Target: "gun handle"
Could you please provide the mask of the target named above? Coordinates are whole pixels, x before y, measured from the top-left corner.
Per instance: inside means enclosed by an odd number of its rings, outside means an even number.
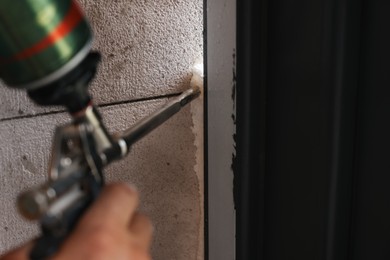
[[[42,235],[37,240],[29,255],[31,260],[44,260],[49,258],[55,254],[60,248],[62,244],[76,226],[78,221],[93,202],[98,196],[102,187],[102,186],[97,183],[91,174],[88,180],[88,192],[84,198],[80,200],[62,214],[61,218],[48,216],[42,217],[41,224]]]

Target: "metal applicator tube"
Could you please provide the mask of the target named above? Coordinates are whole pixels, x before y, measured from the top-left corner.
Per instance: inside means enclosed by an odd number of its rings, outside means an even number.
[[[158,110],[153,113],[139,122],[129,129],[124,132],[111,148],[106,150],[100,155],[102,160],[104,164],[108,164],[113,161],[122,158],[127,155],[130,150],[131,145],[142,138],[167,120],[182,109],[184,106],[199,96],[201,92],[199,86],[194,86],[189,89],[185,91],[180,95],[174,98]]]

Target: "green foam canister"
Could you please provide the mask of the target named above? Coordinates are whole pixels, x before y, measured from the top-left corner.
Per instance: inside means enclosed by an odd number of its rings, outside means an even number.
[[[0,77],[8,86],[32,90],[52,83],[59,79],[75,68],[87,55],[91,50],[92,34],[90,28],[78,4],[73,0],[0,0]]]

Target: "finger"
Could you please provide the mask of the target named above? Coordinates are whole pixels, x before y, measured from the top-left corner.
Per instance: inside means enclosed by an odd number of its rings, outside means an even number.
[[[152,236],[153,232],[153,227],[151,222],[149,218],[146,216],[140,213],[136,213],[134,216],[130,225],[130,231],[131,235],[134,239],[134,241],[141,250],[148,251],[151,245]]]
[[[136,190],[124,184],[110,184],[103,189],[99,197],[86,213],[79,223],[79,227],[83,229],[103,225],[111,225],[127,227],[131,221],[133,215],[138,205],[138,194]]]
[[[29,242],[29,243],[19,248],[15,249],[12,251],[3,256],[0,256],[0,259],[3,260],[23,260],[27,260],[29,259],[29,255],[34,243],[33,242]]]

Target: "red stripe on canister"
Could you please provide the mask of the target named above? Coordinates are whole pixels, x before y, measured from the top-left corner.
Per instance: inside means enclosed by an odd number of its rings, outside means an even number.
[[[68,35],[83,19],[83,15],[77,4],[72,0],[69,11],[59,25],[49,34],[43,39],[34,45],[24,50],[9,58],[5,59],[0,59],[1,64],[8,63],[23,60],[35,55],[54,45],[54,44]]]

